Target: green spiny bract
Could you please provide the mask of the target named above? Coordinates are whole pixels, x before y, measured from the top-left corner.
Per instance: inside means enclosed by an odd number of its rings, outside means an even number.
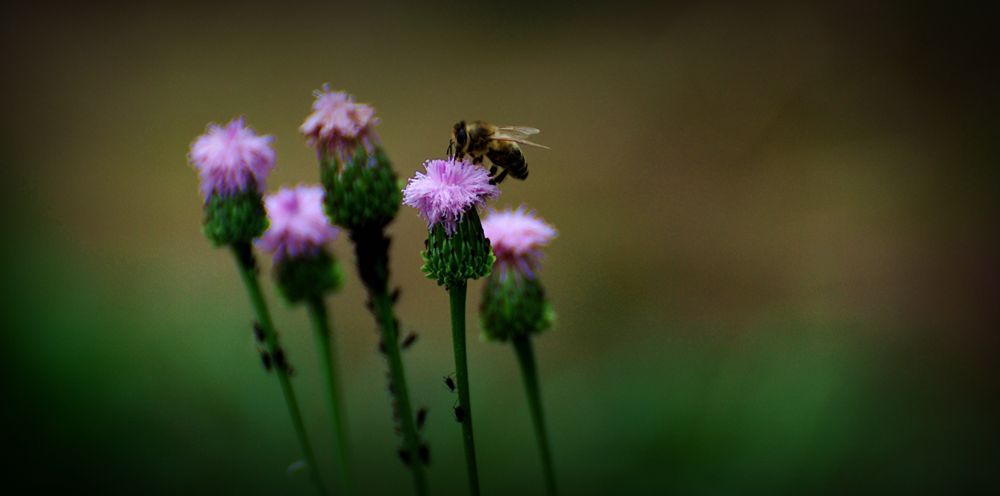
[[[506,277],[495,274],[489,278],[484,288],[480,309],[480,323],[485,337],[490,340],[505,341],[517,336],[524,336],[544,331],[551,326],[555,318],[555,314],[545,295],[544,289],[538,280],[515,273],[508,272]]]
[[[421,252],[424,264],[421,270],[430,279],[436,280],[438,284],[448,286],[487,276],[491,273],[495,260],[489,240],[484,236],[478,213],[474,207],[466,212],[458,222],[455,232],[449,237],[446,233],[445,228],[441,223],[434,225],[429,233],[425,250]]]
[[[335,156],[330,156],[322,161],[321,170],[322,182],[326,191],[325,200],[325,209],[333,224],[352,230],[364,228],[383,227],[393,220],[401,203],[401,186],[384,151],[378,146],[370,156],[363,146],[359,146],[346,162],[342,162]]]
[[[203,233],[216,246],[230,245],[240,243],[248,243],[262,234],[268,225],[265,209],[261,195],[253,186],[243,191],[230,195],[212,194],[204,206]]]
[[[315,255],[287,258],[280,261],[274,266],[274,274],[278,288],[284,298],[290,303],[297,303],[315,298],[321,298],[324,294],[339,290],[343,282],[343,272],[333,255],[324,250],[320,250]]]

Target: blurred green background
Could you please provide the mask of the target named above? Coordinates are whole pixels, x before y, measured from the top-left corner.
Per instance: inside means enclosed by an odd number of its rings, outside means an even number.
[[[989,41],[996,22],[983,12],[852,4],[683,4],[391,3],[377,2],[62,5],[45,3],[4,13],[0,96],[5,115],[0,160],[6,228],[0,262],[3,272],[6,486],[33,493],[48,489],[109,493],[311,493],[305,477],[285,472],[299,453],[275,379],[261,371],[250,334],[251,310],[228,252],[213,250],[200,233],[200,199],[186,149],[207,124],[245,114],[255,129],[275,136],[279,163],[269,186],[318,181],[315,157],[297,131],[311,104],[311,92],[326,81],[376,106],[382,139],[401,177],[410,177],[425,159],[443,155],[451,124],[463,118],[539,127],[551,151],[528,149],[529,181],[507,181],[497,206],[527,204],[560,229],[542,274],[560,318],[555,329],[536,340],[558,476],[565,494],[903,493],[986,492],[997,483],[996,277],[997,56]],[[415,404],[429,407],[430,485],[435,494],[465,493],[459,426],[449,416],[454,400],[439,379],[453,370],[446,294],[418,271],[425,225],[405,208],[393,226],[393,278],[403,289],[400,319],[421,338],[405,356]],[[330,298],[342,360],[351,440],[365,494],[410,494],[410,480],[396,457],[382,360],[345,239],[334,245],[352,276],[342,294]],[[538,494],[543,484],[514,355],[510,347],[471,339],[470,364],[483,493]],[[266,288],[293,363],[305,416],[324,463],[331,460],[326,414],[306,312],[280,304],[268,279]]]

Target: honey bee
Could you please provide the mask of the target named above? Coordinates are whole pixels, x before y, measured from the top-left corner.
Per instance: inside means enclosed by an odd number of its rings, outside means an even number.
[[[450,158],[461,158],[469,154],[473,163],[482,164],[484,157],[489,158],[492,165],[490,169],[491,184],[498,184],[509,174],[516,179],[525,180],[528,176],[528,167],[519,144],[523,144],[548,149],[548,147],[530,141],[526,138],[540,132],[537,128],[518,126],[497,126],[481,121],[470,122],[460,121],[454,125],[447,153]],[[497,167],[504,169],[497,175]]]

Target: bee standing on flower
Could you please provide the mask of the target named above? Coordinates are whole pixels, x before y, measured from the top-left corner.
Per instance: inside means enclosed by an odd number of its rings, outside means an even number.
[[[474,164],[482,164],[484,157],[489,158],[492,165],[490,169],[491,184],[498,184],[509,174],[517,179],[523,180],[528,177],[527,163],[518,143],[548,149],[548,147],[530,141],[526,138],[540,132],[537,128],[519,126],[509,126],[501,127],[481,121],[466,122],[460,121],[454,125],[447,154],[451,158],[461,158],[469,154]],[[504,168],[497,176],[497,167]]]

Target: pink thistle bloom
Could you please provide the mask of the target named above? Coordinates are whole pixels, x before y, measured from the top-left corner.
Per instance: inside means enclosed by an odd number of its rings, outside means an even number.
[[[464,161],[435,159],[423,162],[427,174],[417,172],[415,177],[411,178],[403,192],[403,204],[416,208],[421,216],[427,221],[429,230],[441,222],[449,236],[454,232],[458,222],[469,208],[484,207],[487,199],[497,197],[501,191],[497,186],[490,184],[490,178],[486,170],[481,166]]]
[[[189,161],[198,172],[201,182],[201,191],[206,200],[213,194],[227,195],[245,191],[251,186],[256,188],[258,192],[264,192],[266,177],[275,166],[275,151],[270,147],[274,137],[257,135],[252,128],[246,126],[245,119],[241,117],[232,120],[223,127],[213,123],[208,126],[206,133],[200,136],[192,143],[188,157]]]
[[[309,186],[301,185],[294,188],[283,187],[278,193],[267,196],[264,201],[269,221],[269,228],[256,243],[262,250],[273,253],[275,262],[281,261],[286,257],[296,258],[315,254],[322,246],[336,237],[339,230],[330,224],[324,212],[323,202],[324,192],[322,186]]]
[[[516,210],[492,211],[482,222],[484,234],[491,242],[497,265],[500,269],[501,277],[505,277],[507,270],[511,268],[528,277],[532,277],[539,266],[542,256],[541,249],[551,241],[557,234],[556,230],[531,211],[526,211],[522,205]]]
[[[353,97],[345,92],[336,92],[331,90],[328,84],[324,84],[322,89],[314,92],[315,98],[312,107],[312,113],[308,116],[299,129],[307,138],[310,145],[316,148],[321,157],[324,153],[334,153],[342,162],[346,161],[360,143],[370,154],[378,142],[378,137],[373,127],[379,123],[374,110],[370,105],[355,102]]]

